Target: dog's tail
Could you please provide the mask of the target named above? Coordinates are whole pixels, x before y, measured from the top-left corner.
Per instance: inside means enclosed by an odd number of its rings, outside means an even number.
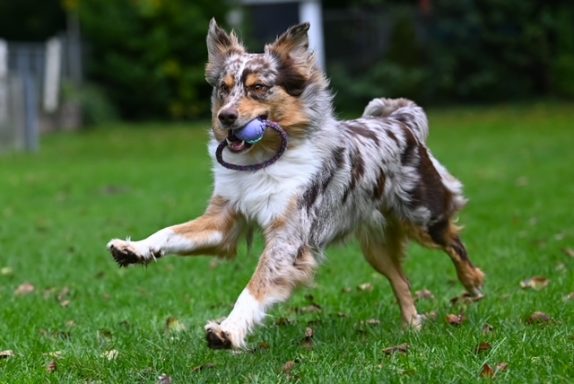
[[[385,98],[377,98],[370,101],[363,113],[362,117],[389,118],[393,118],[407,125],[410,129],[417,137],[422,142],[426,142],[428,134],[428,122],[426,114],[421,107],[410,100],[402,98],[393,99]]]

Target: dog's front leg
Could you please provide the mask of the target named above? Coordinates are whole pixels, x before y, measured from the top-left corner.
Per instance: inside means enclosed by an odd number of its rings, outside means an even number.
[[[286,300],[296,285],[310,280],[316,265],[316,260],[309,248],[299,239],[288,236],[276,236],[268,234],[266,247],[260,259],[256,270],[249,283],[243,290],[228,317],[220,323],[212,321],[205,326],[208,346],[217,349],[241,349],[245,347],[245,338],[255,326],[263,321],[267,310],[274,304]]]
[[[143,240],[137,241],[115,239],[110,241],[107,246],[115,260],[122,266],[126,266],[130,264],[146,264],[158,258],[168,254],[190,255],[195,254],[215,254],[223,256],[233,256],[236,248],[236,241],[240,231],[240,221],[237,214],[231,208],[225,199],[214,196],[203,216],[189,222],[164,228]]]

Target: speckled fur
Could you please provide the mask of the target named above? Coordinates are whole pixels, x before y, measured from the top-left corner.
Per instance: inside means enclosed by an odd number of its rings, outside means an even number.
[[[337,122],[332,111],[332,97],[325,76],[317,67],[307,42],[308,23],[292,27],[260,54],[247,53],[234,34],[227,34],[212,20],[207,39],[209,58],[205,77],[213,87],[212,104],[213,123],[209,151],[213,158],[217,144],[227,136],[229,130],[241,127],[254,118],[263,116],[279,123],[289,136],[288,150],[275,164],[255,172],[243,172],[226,169],[213,160],[214,184],[213,200],[205,215],[189,223],[167,228],[139,242],[112,240],[108,245],[119,264],[142,263],[170,253],[227,255],[233,250],[240,234],[250,226],[258,226],[263,230],[266,245],[256,270],[229,316],[220,323],[210,322],[206,327],[208,344],[214,348],[243,348],[248,335],[273,304],[286,300],[295,286],[310,281],[316,267],[324,257],[326,247],[337,240],[356,235],[368,262],[388,278],[399,303],[404,323],[415,328],[421,327],[422,317],[417,313],[407,280],[401,267],[405,244],[410,238],[428,247],[442,249],[452,258],[460,281],[472,296],[481,297],[484,274],[473,266],[459,237],[454,218],[465,202],[461,184],[433,156],[427,146],[428,125],[424,110],[407,99],[376,99],[371,101],[359,119]],[[238,164],[253,164],[271,156],[279,144],[272,132],[268,132],[260,143],[240,153],[225,152],[226,160]],[[230,124],[222,124],[221,113],[236,113],[236,119]]]

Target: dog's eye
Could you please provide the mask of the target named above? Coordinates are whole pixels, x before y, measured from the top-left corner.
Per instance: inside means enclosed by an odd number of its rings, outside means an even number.
[[[251,89],[252,90],[256,92],[261,92],[265,91],[269,89],[269,86],[266,85],[261,83],[256,83],[250,87]]]

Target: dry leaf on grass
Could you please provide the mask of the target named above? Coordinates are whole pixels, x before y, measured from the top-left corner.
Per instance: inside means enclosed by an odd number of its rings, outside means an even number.
[[[493,332],[494,332],[494,327],[491,325],[487,323],[483,325],[482,330],[482,334],[487,335],[485,334],[489,334]]]
[[[175,317],[171,316],[166,319],[165,324],[165,329],[169,332],[174,333],[178,333],[182,332],[186,330],[186,326]]]
[[[313,346],[314,331],[311,327],[307,327],[305,330],[305,335],[303,339],[302,340],[302,345],[307,348],[312,348]]]
[[[102,353],[102,355],[100,355],[110,361],[114,360],[118,357],[119,353],[117,350],[113,349]]]
[[[18,296],[22,296],[30,294],[34,292],[35,290],[35,286],[29,283],[24,283],[17,287],[17,288],[14,293]]]
[[[438,317],[438,313],[435,311],[429,311],[431,312],[423,313],[422,315],[425,321],[433,321],[437,319]]]
[[[377,326],[381,324],[380,320],[376,319],[369,319],[365,321],[366,324],[372,326]]]
[[[404,344],[394,345],[396,346],[387,347],[383,349],[383,353],[387,355],[391,355],[397,353],[406,353],[409,351],[410,345],[406,343],[402,343]]]
[[[290,375],[293,369],[295,368],[296,362],[292,360],[290,360],[285,363],[282,368],[283,373],[287,375]]]
[[[0,351],[0,359],[7,359],[15,356],[14,352],[11,350],[3,350],[5,351]]]
[[[542,276],[535,276],[524,280],[520,282],[520,287],[523,289],[529,289],[540,290],[548,286],[550,280]]]
[[[568,294],[563,297],[563,301],[567,302],[569,301],[573,301],[574,299],[574,292],[572,292]]]
[[[156,384],[172,384],[172,378],[168,375],[164,374],[160,374],[162,375],[158,376],[158,381],[157,379]]]
[[[364,292],[372,292],[373,290],[373,285],[370,283],[363,283],[358,286],[357,289]]]
[[[466,292],[461,295],[453,298],[449,300],[452,306],[462,305],[466,305],[482,300],[483,296],[474,296],[470,294]]]
[[[57,364],[56,360],[52,360],[47,364],[46,369],[48,373],[52,373],[56,371],[57,369]]]
[[[540,311],[536,311],[527,318],[526,321],[529,324],[546,324],[552,322],[553,320],[550,316]]]
[[[481,377],[490,378],[494,377],[495,373],[495,371],[489,364],[485,363],[482,367],[480,374]]]
[[[451,325],[455,326],[459,326],[463,324],[464,321],[465,323],[466,317],[465,318],[464,314],[448,314],[446,317],[446,322]]]
[[[313,304],[306,306],[297,308],[295,312],[303,314],[308,313],[317,313],[322,311],[322,309],[320,305],[313,303],[315,304]]]
[[[569,247],[565,247],[567,248],[563,248],[562,250],[564,254],[572,258],[574,258],[574,249]]]
[[[490,351],[492,348],[491,344],[487,342],[482,342],[476,347],[475,352],[479,354],[482,353]]]
[[[496,368],[496,372],[504,372],[508,370],[508,363],[504,362],[497,364]]]
[[[434,298],[434,296],[430,290],[426,289],[421,289],[423,290],[416,291],[415,294],[415,299],[418,300],[433,300]]]

